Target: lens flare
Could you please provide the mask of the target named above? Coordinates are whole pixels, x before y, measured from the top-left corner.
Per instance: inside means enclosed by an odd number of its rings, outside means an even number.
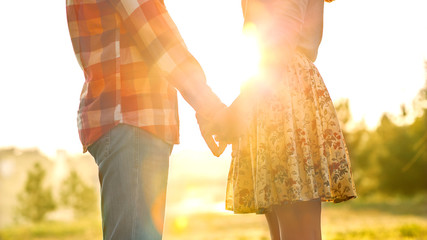
[[[242,74],[243,84],[244,84],[251,79],[257,76],[260,72],[259,68],[261,59],[261,53],[259,41],[257,35],[257,30],[254,24],[249,23],[244,27],[240,48],[240,63],[238,66],[241,68],[240,71]]]
[[[176,217],[173,224],[174,228],[175,231],[180,232],[184,231],[188,226],[188,218],[184,216],[180,216]]]

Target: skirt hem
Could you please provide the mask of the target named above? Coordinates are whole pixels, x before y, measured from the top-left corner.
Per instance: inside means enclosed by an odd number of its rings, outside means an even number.
[[[314,198],[316,199],[305,199],[287,200],[283,201],[279,204],[279,203],[272,204],[271,206],[264,208],[259,208],[257,211],[256,209],[238,210],[235,211],[233,207],[228,207],[226,206],[225,210],[231,211],[235,214],[249,214],[253,213],[258,214],[264,214],[270,212],[271,212],[271,207],[275,205],[285,204],[292,204],[296,202],[306,201],[310,201],[315,200],[320,198]],[[357,194],[353,196],[348,196],[344,198],[340,197],[341,198],[324,197],[320,197],[321,202],[324,202],[339,203],[353,199],[357,198]]]

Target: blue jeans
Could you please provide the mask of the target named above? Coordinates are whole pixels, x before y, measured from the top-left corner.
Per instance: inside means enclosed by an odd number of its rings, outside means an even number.
[[[114,128],[89,147],[89,151],[94,158],[99,168],[99,178],[101,186],[101,204],[103,232],[104,240],[153,240],[162,239],[169,161],[170,154],[173,146],[139,128],[128,125],[120,124]]]

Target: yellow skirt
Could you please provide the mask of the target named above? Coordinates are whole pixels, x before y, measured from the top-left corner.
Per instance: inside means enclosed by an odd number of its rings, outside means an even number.
[[[274,84],[273,91],[258,97],[257,102],[248,118],[250,122],[248,132],[239,139],[238,143],[233,145],[232,160],[228,178],[226,196],[226,209],[239,213],[264,213],[270,211],[272,205],[317,199],[330,202],[340,202],[356,197],[356,192],[352,176],[350,160],[344,139],[334,107],[322,78],[314,64],[302,54],[296,54],[295,58],[284,70],[283,78]]]

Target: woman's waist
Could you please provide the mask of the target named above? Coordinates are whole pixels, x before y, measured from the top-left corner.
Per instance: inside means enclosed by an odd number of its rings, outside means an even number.
[[[297,54],[300,54],[307,58],[312,62],[314,62],[317,58],[318,52],[318,48],[309,48],[301,46],[298,46],[296,50]]]

